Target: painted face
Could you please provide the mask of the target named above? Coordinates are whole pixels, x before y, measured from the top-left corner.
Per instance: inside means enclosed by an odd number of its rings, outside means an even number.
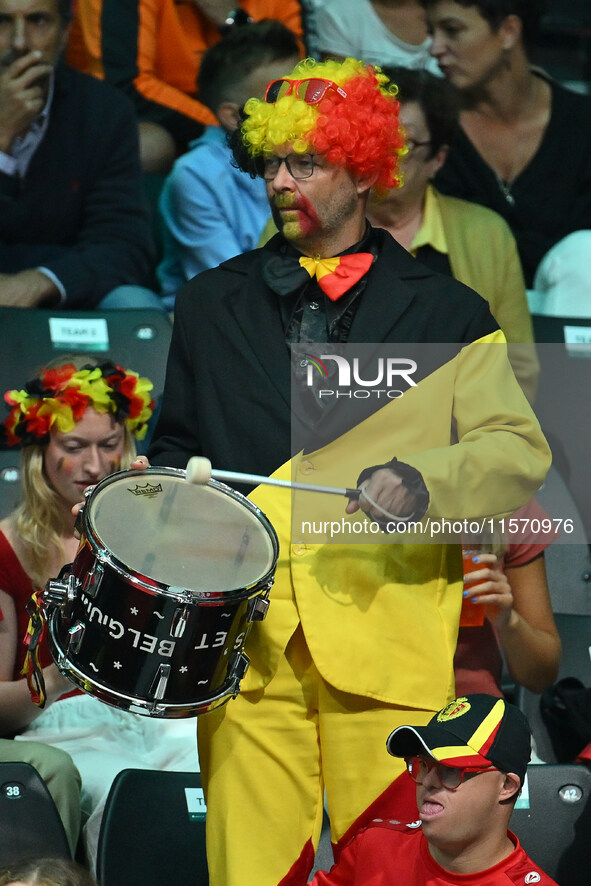
[[[335,255],[357,242],[363,234],[364,207],[359,198],[360,193],[367,189],[358,184],[348,170],[329,163],[320,155],[314,155],[314,172],[308,179],[294,179],[283,162],[274,178],[266,182],[268,198],[274,220],[280,232],[299,249],[310,254]],[[277,151],[277,157],[285,158],[293,152],[287,147]]]
[[[506,47],[505,36],[502,24],[498,31],[493,31],[489,23],[480,13],[476,6],[465,7],[451,0],[440,0],[429,9],[428,18],[433,40],[430,53],[437,59],[442,73],[459,89],[467,90],[476,89],[483,86],[499,72],[505,64],[504,51]]]
[[[88,407],[83,417],[70,433],[51,432],[44,456],[44,466],[47,477],[51,485],[67,504],[73,505],[82,500],[84,490],[87,486],[95,484],[106,476],[119,468],[124,449],[125,435],[123,425],[116,422],[111,414],[99,414],[92,407]]]
[[[43,61],[55,67],[67,41],[69,30],[59,14],[57,0],[0,0],[0,65],[10,64],[15,58],[35,50],[41,52]]]
[[[466,777],[454,792],[442,787],[435,768],[424,776],[422,784],[417,784],[417,803],[423,831],[430,843],[441,849],[452,846],[466,846],[480,841],[491,830],[492,824],[496,819],[500,792],[505,781],[505,774],[495,770],[477,773]]]

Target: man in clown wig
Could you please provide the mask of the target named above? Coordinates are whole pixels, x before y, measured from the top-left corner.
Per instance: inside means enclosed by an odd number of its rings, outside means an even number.
[[[382,192],[399,184],[398,159],[404,149],[395,88],[381,72],[350,58],[343,62],[302,60],[288,76],[268,84],[265,98],[248,100],[234,155],[243,170],[264,178],[278,232],[264,247],[231,259],[191,280],[178,297],[162,412],[150,453],[151,461],[183,468],[194,454],[210,458],[214,468],[342,487],[364,486],[360,498],[297,493],[261,484],[248,493],[279,533],[280,550],[267,618],[254,624],[245,648],[251,662],[238,698],[198,719],[199,751],[207,802],[208,862],[213,886],[282,886],[307,882],[321,828],[325,791],[335,853],[358,827],[381,814],[402,819],[415,805],[402,760],[383,767],[383,736],[397,724],[422,725],[454,696],[453,660],[462,594],[460,544],[408,541],[403,529],[412,521],[423,526],[446,515],[461,518],[509,513],[531,499],[550,465],[546,441],[511,371],[502,334],[483,299],[460,283],[424,268],[385,232],[366,223],[365,208],[370,188]],[[391,353],[406,355],[406,345],[436,345],[440,359],[427,354],[403,397],[381,401],[356,414],[327,405],[306,388],[309,367],[340,365],[322,356],[366,343],[398,346]],[[299,497],[299,513],[313,507],[328,521],[375,520],[365,538],[303,538],[291,503]],[[300,375],[305,391],[292,399],[290,383]],[[395,534],[379,531],[395,518]]]

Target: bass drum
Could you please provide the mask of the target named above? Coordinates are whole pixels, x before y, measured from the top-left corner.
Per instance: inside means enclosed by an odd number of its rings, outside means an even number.
[[[63,569],[58,579],[49,582],[43,594],[52,654],[60,671],[82,690],[115,707],[150,716],[165,718],[194,716],[216,708],[237,694],[249,661],[242,648],[253,621],[264,618],[277,561],[278,543],[274,529],[261,511],[240,493],[212,479],[206,486],[187,483],[184,471],[171,468],[150,468],[143,472],[121,471],[102,480],[91,493],[77,521],[82,540],[74,562]]]

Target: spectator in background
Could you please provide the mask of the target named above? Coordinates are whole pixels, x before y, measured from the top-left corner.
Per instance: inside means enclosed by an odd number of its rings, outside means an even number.
[[[319,59],[317,24],[317,17],[319,8],[324,5],[324,0],[300,0],[304,32],[305,50],[307,56]]]
[[[131,104],[115,90],[58,63],[67,41],[70,17],[70,0],[0,0],[0,237],[0,306],[94,309],[113,290],[125,284],[151,285],[154,272],[150,230],[141,192],[136,128]],[[126,306],[160,302],[149,292],[146,297],[124,299]]]
[[[95,881],[86,870],[75,862],[56,858],[44,858],[19,861],[0,869],[0,886],[96,886]]]
[[[199,97],[196,85],[201,59],[206,49],[218,42],[227,30],[251,20],[273,18],[285,23],[301,41],[303,33],[299,0],[239,0],[235,9],[222,0],[191,0],[182,4],[169,0],[77,0],[75,35],[69,58],[74,65],[106,80],[123,91],[133,100],[140,123],[140,143],[143,167],[148,171],[167,171],[176,155],[184,152],[192,141],[203,133],[204,125],[218,125],[216,115]]]
[[[436,714],[426,726],[399,726],[387,738],[387,750],[393,757],[405,757],[409,776],[415,782],[419,820],[408,824],[398,821],[375,820],[351,840],[330,872],[317,872],[312,886],[355,886],[400,883],[406,886],[447,886],[464,883],[474,886],[533,883],[549,886],[557,886],[527,855],[516,836],[508,830],[511,815],[525,779],[530,753],[530,730],[525,716],[519,709],[503,700],[484,694],[472,694],[456,699]]]
[[[546,575],[544,551],[556,534],[547,535],[544,541],[530,533],[522,541],[496,546],[492,552],[478,552],[473,569],[464,575],[464,596],[454,664],[457,695],[464,695],[470,692],[482,692],[502,696],[503,655],[512,680],[539,694],[557,679],[562,644],[554,619]],[[528,514],[527,522],[547,516],[537,502],[533,501],[516,514]]]
[[[543,6],[538,0],[420,0],[426,8],[433,38],[431,50],[446,78],[456,87],[462,99],[461,124],[446,162],[435,179],[441,192],[474,201],[493,209],[507,219],[517,242],[527,287],[531,287],[535,270],[549,247],[574,230],[591,227],[591,98],[565,89],[530,64],[528,53]]]
[[[205,104],[215,113],[220,125],[207,127],[204,135],[191,144],[191,150],[179,158],[165,184],[160,198],[160,208],[163,221],[164,258],[158,271],[166,306],[172,309],[176,293],[184,283],[198,273],[240,253],[255,248],[269,215],[265,184],[261,178],[254,179],[238,169],[232,161],[232,154],[225,135],[236,130],[240,120],[240,109],[250,96],[263,96],[267,84],[295,65],[298,59],[298,44],[292,32],[278,21],[265,20],[245,27],[234,29],[205,53],[199,73],[198,91]]]
[[[399,88],[400,120],[405,130],[407,152],[402,159],[404,182],[402,187],[389,191],[385,197],[370,196],[367,216],[373,225],[384,228],[402,245],[431,269],[454,277],[472,288],[488,301],[492,313],[510,343],[533,343],[533,333],[521,267],[514,238],[508,226],[500,216],[486,208],[473,203],[440,194],[431,183],[434,176],[444,165],[457,128],[459,107],[454,90],[446,80],[424,71],[385,67],[384,72]],[[511,358],[519,381],[531,401],[536,389],[538,366],[533,349],[511,348]]]
[[[431,57],[425,12],[418,0],[327,0],[314,13],[315,41],[320,57],[342,59],[348,56],[362,59],[367,63],[383,65],[398,65],[415,68],[427,68],[439,74],[437,65]]]
[[[34,592],[44,587],[48,579],[58,575],[62,566],[74,560],[79,546],[71,510],[86,486],[94,484],[119,468],[132,465],[135,454],[135,439],[143,436],[153,408],[150,381],[109,362],[99,363],[83,355],[48,366],[21,391],[8,391],[5,398],[11,410],[4,424],[8,445],[22,444],[23,502],[0,523],[0,606],[9,629],[0,646],[0,735],[16,733],[15,742],[32,739],[68,751],[82,777],[83,838],[89,864],[94,863],[103,810],[112,780],[123,768],[153,768],[194,771],[198,764],[194,720],[157,720],[110,706],[87,694],[80,693],[52,662],[46,638],[41,640],[38,650],[41,673],[36,668],[36,657],[26,656],[26,646],[19,640],[27,634],[29,619],[25,606]],[[47,701],[43,709],[32,703],[28,682],[34,688],[42,677]],[[30,679],[21,678],[24,666]]]

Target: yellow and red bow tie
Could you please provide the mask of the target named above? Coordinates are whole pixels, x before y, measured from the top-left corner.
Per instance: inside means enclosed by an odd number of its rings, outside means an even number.
[[[365,275],[371,266],[374,256],[370,253],[356,253],[333,258],[316,258],[305,256],[299,258],[300,265],[309,273],[310,277],[316,276],[318,284],[330,300],[336,301]]]

